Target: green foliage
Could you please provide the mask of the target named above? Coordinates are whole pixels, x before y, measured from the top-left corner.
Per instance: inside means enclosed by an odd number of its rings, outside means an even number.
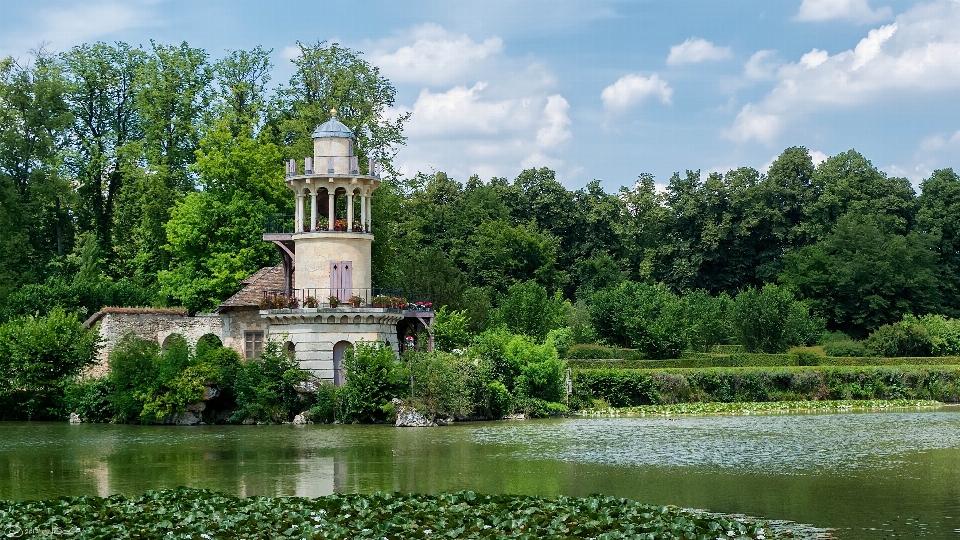
[[[89,315],[106,306],[123,307],[148,306],[154,302],[157,293],[154,287],[146,287],[133,280],[124,278],[116,281],[108,278],[103,278],[95,283],[74,281],[69,282],[59,277],[52,277],[42,283],[26,285],[8,297],[2,313],[4,318],[10,318],[26,315],[46,315],[56,308],[61,308],[66,311]]]
[[[817,343],[823,330],[823,323],[810,315],[807,307],[804,303],[796,301],[791,293],[785,288],[767,283],[762,289],[748,289],[740,292],[734,300],[731,309],[731,324],[738,341],[750,352],[763,352],[772,353],[784,351],[791,346],[813,344]]]
[[[621,407],[689,402],[759,402],[832,399],[928,399],[954,402],[960,400],[960,366],[824,367],[719,368],[688,370],[579,370],[574,373],[574,393],[579,403],[589,403],[596,398],[606,400],[611,406]]]
[[[590,308],[591,319],[599,334],[614,344],[636,348],[648,358],[670,358],[679,356],[685,344],[683,333],[684,324],[683,309],[678,297],[672,293],[662,284],[653,285],[630,282],[624,282],[614,288],[601,290],[594,294]]]
[[[844,340],[825,342],[822,347],[828,356],[839,357],[862,357],[871,355],[873,351],[862,342],[848,339]]]
[[[498,307],[494,319],[505,325],[508,330],[514,333],[527,335],[539,340],[545,339],[548,331],[565,326],[570,306],[569,302],[564,301],[559,291],[551,298],[548,294],[546,289],[534,281],[530,280],[512,285]]]
[[[724,292],[717,296],[711,296],[706,290],[695,290],[681,297],[686,340],[688,349],[696,351],[708,351],[715,345],[727,342],[730,338],[730,312],[732,308],[732,299]]]
[[[64,413],[61,409],[65,389],[82,369],[92,364],[99,345],[99,335],[83,328],[76,314],[68,314],[56,307],[48,315],[41,317],[28,316],[10,320],[0,326],[0,412],[0,419],[39,419],[62,418]]]
[[[486,408],[485,406],[487,418],[500,419],[511,411],[513,403],[513,397],[503,383],[495,380],[488,383],[486,390],[487,397]]]
[[[64,410],[68,412],[76,412],[84,422],[107,422],[113,419],[115,415],[110,400],[110,396],[114,390],[110,378],[104,377],[103,378],[89,379],[74,382],[66,387],[64,406]]]
[[[447,306],[442,306],[435,314],[435,318],[432,327],[435,348],[440,351],[447,352],[466,347],[470,343],[469,321],[465,311],[448,311]]]
[[[236,378],[233,389],[238,408],[231,418],[232,422],[248,419],[260,422],[282,422],[292,420],[294,415],[310,406],[294,389],[295,385],[308,379],[310,375],[299,369],[298,363],[282,352],[280,343],[270,340],[265,346],[260,358],[242,363],[237,367]]]
[[[897,231],[898,221],[867,214],[846,214],[839,219],[831,231],[819,242],[784,256],[784,270],[779,279],[801,296],[810,300],[811,307],[830,321],[830,327],[860,338],[872,330],[900,319],[904,314],[934,311],[938,303],[938,280],[936,274],[936,254],[931,248],[931,236],[915,232],[904,234]]]
[[[340,419],[340,414],[341,398],[339,388],[334,386],[333,382],[325,381],[319,385],[315,398],[315,404],[309,411],[309,418],[311,422],[328,424],[332,423]]]
[[[344,361],[344,366],[346,373],[346,383],[340,391],[343,399],[343,421],[367,423],[385,421],[387,417],[385,408],[392,398],[404,396],[409,390],[409,374],[405,365],[398,361],[393,351],[379,343],[368,343],[360,341],[356,343],[353,349],[347,351]]]
[[[404,357],[410,367],[412,383],[411,403],[421,412],[431,417],[452,418],[466,418],[477,414],[483,396],[474,396],[477,390],[485,390],[490,378],[483,377],[480,366],[467,358],[442,352],[428,353],[412,352]]]
[[[556,349],[560,357],[566,357],[569,349],[574,343],[572,332],[569,327],[555,328],[548,333],[545,342]]]
[[[873,400],[822,400],[812,401],[806,400],[766,402],[745,402],[725,403],[709,402],[683,403],[663,405],[643,405],[612,409],[601,400],[595,400],[596,405],[577,414],[585,416],[665,416],[710,415],[714,414],[735,415],[766,414],[784,412],[803,412],[873,411],[895,409],[916,409],[926,407],[941,407],[942,403],[934,400],[882,399]]]
[[[61,530],[65,535],[78,534],[94,537],[115,537],[119,528],[133,538],[199,537],[248,539],[259,538],[284,539],[326,537],[349,538],[496,537],[541,538],[549,540],[572,538],[660,538],[665,539],[714,538],[720,534],[740,538],[792,538],[796,536],[788,527],[748,518],[643,504],[626,499],[598,495],[581,498],[559,496],[550,498],[520,495],[487,495],[466,491],[433,495],[411,494],[334,494],[322,497],[235,497],[200,489],[182,488],[149,492],[133,499],[118,494],[107,498],[82,496],[42,501],[0,501],[0,529],[15,535],[28,531]]]

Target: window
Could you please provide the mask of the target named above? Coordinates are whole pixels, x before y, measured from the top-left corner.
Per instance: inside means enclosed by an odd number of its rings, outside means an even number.
[[[264,333],[261,331],[257,332],[245,332],[245,356],[247,360],[258,358],[260,357],[263,350]]]

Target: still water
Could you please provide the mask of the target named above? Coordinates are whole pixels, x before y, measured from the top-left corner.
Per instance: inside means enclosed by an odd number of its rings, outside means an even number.
[[[73,495],[141,494],[145,490],[185,486],[206,488],[233,494],[318,496],[336,492],[430,492],[466,490],[544,495],[602,493],[648,502],[791,520],[835,529],[836,538],[854,540],[901,538],[960,539],[960,407],[886,412],[661,418],[570,419],[515,422],[468,423],[440,428],[400,429],[389,426],[245,426],[155,427],[53,423],[0,423],[0,499],[31,499]]]

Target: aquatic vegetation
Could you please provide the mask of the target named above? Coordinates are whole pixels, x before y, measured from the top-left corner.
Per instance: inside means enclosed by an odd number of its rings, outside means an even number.
[[[806,529],[781,522],[769,523],[755,519],[637,503],[630,500],[603,496],[546,498],[516,495],[483,495],[468,491],[434,495],[373,493],[369,495],[337,494],[319,498],[271,497],[238,498],[205,490],[181,488],[174,490],[150,491],[139,497],[77,497],[40,501],[0,501],[0,531],[9,536],[35,537],[61,535],[77,539],[94,538],[244,539],[249,538],[388,538],[560,538],[740,540],[795,538]]]
[[[899,399],[895,400],[833,400],[811,401],[749,402],[702,402],[665,405],[646,405],[627,407],[609,407],[606,403],[599,407],[580,410],[572,413],[576,416],[671,416],[721,414],[737,415],[766,414],[781,412],[816,412],[866,410],[881,410],[899,408],[918,408],[943,406],[942,402],[930,400],[914,400]]]

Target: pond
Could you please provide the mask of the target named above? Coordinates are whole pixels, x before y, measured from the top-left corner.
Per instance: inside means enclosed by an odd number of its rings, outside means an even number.
[[[464,490],[545,495],[602,493],[648,502],[783,519],[838,529],[833,533],[840,539],[919,538],[960,538],[960,406],[884,412],[654,418],[569,419],[513,422],[466,423],[442,428],[400,429],[389,426],[244,426],[156,427],[54,423],[0,423],[0,499],[31,499],[73,495],[139,494],[146,490],[184,486],[207,488],[237,495],[285,495],[318,496],[336,492],[432,492]]]

